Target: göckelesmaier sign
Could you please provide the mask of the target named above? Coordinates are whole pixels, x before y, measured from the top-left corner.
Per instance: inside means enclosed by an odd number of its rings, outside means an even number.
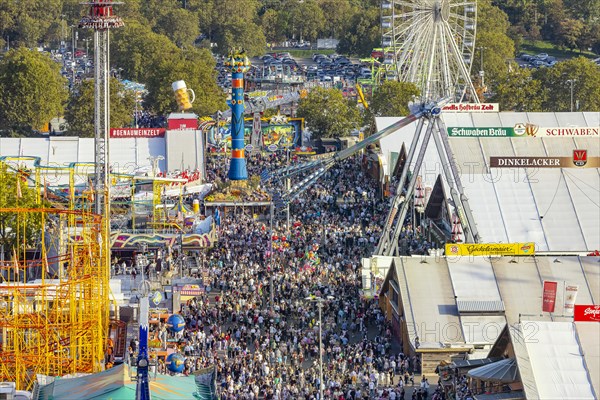
[[[595,137],[600,138],[600,128],[596,127],[540,127],[536,125],[527,123],[517,124],[513,127],[448,127],[447,132],[450,137]]]
[[[477,256],[500,255],[535,255],[535,247],[534,243],[485,243],[481,244],[451,243],[445,245],[445,256]]]

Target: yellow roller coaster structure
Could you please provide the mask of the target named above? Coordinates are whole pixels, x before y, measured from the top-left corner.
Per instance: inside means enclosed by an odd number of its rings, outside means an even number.
[[[0,208],[0,220],[11,219],[14,244],[11,259],[0,262],[0,381],[15,381],[18,389],[31,390],[37,374],[57,376],[80,372],[94,373],[103,370],[109,321],[109,268],[107,255],[102,253],[108,238],[100,216],[85,211],[48,209]]]

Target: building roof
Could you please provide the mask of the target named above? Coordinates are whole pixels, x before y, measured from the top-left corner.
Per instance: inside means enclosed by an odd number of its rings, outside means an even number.
[[[406,290],[403,290],[403,284],[399,285],[401,292],[405,292],[402,297],[405,308],[405,317],[409,327],[408,331],[410,342],[414,345],[416,337],[419,337],[420,348],[439,348],[444,347],[446,343],[455,344],[466,342],[461,328],[459,317],[448,269],[444,264],[439,265],[435,257],[422,258],[418,257],[410,257],[408,258],[396,258],[394,262],[399,280],[405,279]]]

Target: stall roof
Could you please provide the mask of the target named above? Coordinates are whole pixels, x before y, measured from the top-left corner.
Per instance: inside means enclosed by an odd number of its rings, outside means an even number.
[[[487,364],[470,370],[467,374],[470,377],[486,381],[508,383],[512,383],[518,381],[518,367],[515,359],[509,358]]]
[[[489,394],[485,394],[475,395],[475,400],[525,400],[526,398],[523,391],[515,391],[513,392],[501,393]]]
[[[450,365],[454,368],[474,368],[478,367],[498,361],[502,360],[502,357],[494,357],[490,358],[479,359],[471,360],[473,359],[465,360],[457,360]]]

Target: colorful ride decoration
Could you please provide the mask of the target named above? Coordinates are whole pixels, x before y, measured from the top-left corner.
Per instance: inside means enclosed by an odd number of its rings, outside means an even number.
[[[165,364],[168,370],[174,373],[182,373],[184,369],[185,365],[185,357],[178,353],[173,353],[168,356],[167,357],[166,362]]]
[[[186,324],[184,319],[181,315],[177,314],[172,314],[167,320],[166,326],[169,331],[174,333],[182,331],[185,327]]]
[[[231,123],[231,159],[228,176],[231,181],[245,181],[248,177],[245,155],[244,124],[244,73],[248,71],[250,66],[250,62],[243,52],[241,53],[232,54],[224,64],[232,72],[232,87],[231,108],[232,112]]]

